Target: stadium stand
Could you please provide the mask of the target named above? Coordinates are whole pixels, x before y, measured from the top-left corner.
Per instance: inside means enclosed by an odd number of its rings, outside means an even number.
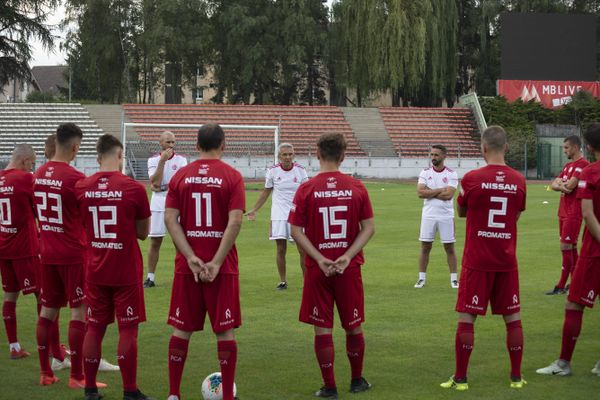
[[[437,143],[445,145],[449,151],[449,157],[476,158],[481,157],[480,148],[480,135],[470,108],[434,108],[400,107],[383,107],[379,109],[386,129],[398,155],[402,157],[427,157],[430,146]]]
[[[1,103],[0,108],[0,158],[5,159],[9,158],[15,144],[20,143],[27,143],[31,144],[39,157],[43,158],[44,152],[44,141],[49,134],[55,133],[59,123],[72,122],[76,124],[82,129],[84,136],[79,155],[84,156],[96,156],[95,145],[98,138],[104,132],[90,117],[86,109],[79,104],[73,103]]]

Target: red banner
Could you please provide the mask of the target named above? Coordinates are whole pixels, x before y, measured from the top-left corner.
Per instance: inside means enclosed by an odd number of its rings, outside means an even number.
[[[572,96],[579,91],[583,90],[589,92],[597,98],[600,98],[600,84],[596,82],[570,81],[534,81],[512,80],[498,80],[497,85],[497,94],[506,97],[508,101],[514,101],[521,98],[525,102],[533,100],[541,103],[548,108],[556,108],[571,102]]]

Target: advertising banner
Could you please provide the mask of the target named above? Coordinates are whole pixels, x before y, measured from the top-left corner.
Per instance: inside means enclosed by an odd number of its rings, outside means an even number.
[[[506,97],[508,101],[514,101],[520,99],[525,102],[533,100],[540,103],[548,108],[556,108],[568,103],[572,100],[572,96],[579,91],[583,90],[589,92],[596,98],[600,98],[600,86],[599,82],[568,81],[553,81],[497,80],[497,94]]]

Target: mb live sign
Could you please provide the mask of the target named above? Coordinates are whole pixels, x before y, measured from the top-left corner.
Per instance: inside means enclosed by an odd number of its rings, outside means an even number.
[[[572,101],[572,96],[579,91],[583,90],[589,92],[595,97],[600,99],[600,84],[596,82],[570,81],[547,81],[503,80],[498,80],[497,85],[497,89],[498,95],[504,96],[510,102],[520,99],[526,102],[534,100],[541,103],[548,108],[557,108]]]

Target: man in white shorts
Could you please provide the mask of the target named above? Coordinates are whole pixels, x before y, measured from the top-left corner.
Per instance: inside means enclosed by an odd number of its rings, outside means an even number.
[[[187,165],[187,159],[174,151],[175,143],[175,135],[171,132],[166,131],[161,134],[159,143],[162,151],[148,159],[148,173],[151,185],[152,195],[150,206],[151,211],[150,242],[148,253],[148,271],[147,278],[144,283],[144,288],[150,288],[155,286],[155,273],[157,266],[161,244],[166,233],[166,228],[164,220],[165,208],[165,203],[169,182],[179,169]]]
[[[447,154],[447,150],[445,146],[437,144],[432,146],[430,154],[432,166],[422,171],[419,176],[418,183],[418,197],[424,199],[420,232],[421,250],[419,260],[419,277],[414,287],[421,288],[426,284],[426,273],[429,260],[429,256],[435,236],[438,231],[447,256],[447,260],[450,272],[450,283],[452,288],[458,288],[457,269],[457,260],[454,248],[455,238],[453,197],[458,185],[458,174],[444,165]]]
[[[278,153],[279,163],[274,165],[267,170],[264,189],[252,209],[246,214],[249,220],[254,220],[256,213],[264,204],[273,191],[271,214],[271,225],[269,239],[276,241],[277,251],[276,260],[280,281],[276,288],[280,290],[287,289],[286,262],[287,241],[292,241],[290,225],[287,221],[294,196],[300,184],[308,180],[306,170],[300,165],[294,162],[294,150],[292,145],[288,143],[279,144]],[[304,254],[300,247],[297,247],[300,255],[300,265],[304,274]]]

